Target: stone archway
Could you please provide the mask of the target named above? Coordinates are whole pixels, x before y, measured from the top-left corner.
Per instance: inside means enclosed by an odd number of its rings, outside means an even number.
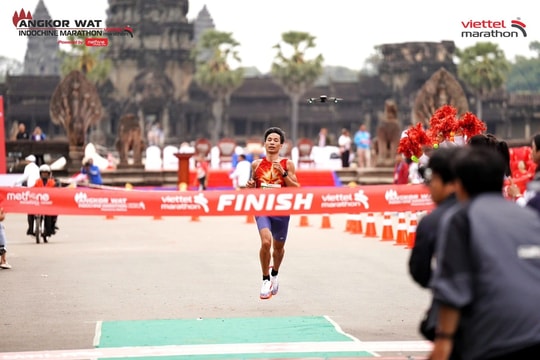
[[[165,136],[169,135],[169,109],[174,100],[174,85],[170,78],[161,70],[149,69],[139,72],[129,87],[130,108],[140,116],[142,132],[148,129],[149,124],[147,122],[159,123],[163,130]]]
[[[469,109],[468,100],[462,87],[455,77],[445,69],[441,68],[432,75],[424,84],[417,94],[414,102],[412,118],[413,125],[419,122],[428,128],[430,119],[434,112],[443,105],[450,105],[454,107],[458,110],[458,116],[470,110]]]

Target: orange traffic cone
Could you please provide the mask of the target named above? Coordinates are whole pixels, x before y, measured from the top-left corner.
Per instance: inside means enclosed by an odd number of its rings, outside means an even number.
[[[351,232],[353,234],[362,234],[363,230],[362,225],[361,215],[359,214],[354,216]]]
[[[401,211],[398,216],[398,223],[397,228],[396,241],[393,245],[404,245],[406,246],[408,242],[407,227],[405,219],[405,214]]]
[[[352,215],[348,214],[347,216],[346,214],[346,221],[345,232],[351,232],[353,231],[354,221],[354,215]]]
[[[377,236],[375,221],[373,213],[368,213],[368,215],[366,221],[366,231],[364,235],[364,237],[371,238],[376,238]]]
[[[408,239],[406,248],[408,249],[412,249],[414,247],[416,234],[417,222],[417,217],[416,213],[412,213],[410,218],[410,222],[408,232]]]
[[[253,215],[247,215],[246,219],[246,223],[252,224],[250,223],[255,223],[255,219]]]
[[[331,227],[330,218],[328,214],[324,214],[322,218],[321,228],[326,229],[333,228]]]
[[[199,216],[197,215],[193,215],[192,217],[191,215],[191,220],[189,221],[194,222],[199,222],[200,220]]]
[[[381,241],[394,241],[393,231],[390,212],[389,214],[388,212],[384,214],[383,223],[382,236]]]
[[[299,226],[302,227],[308,227],[309,225],[308,217],[305,215],[301,215],[300,219],[300,223]]]

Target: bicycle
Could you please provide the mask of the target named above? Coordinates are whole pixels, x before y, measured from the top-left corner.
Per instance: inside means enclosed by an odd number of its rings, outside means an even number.
[[[35,233],[36,243],[39,244],[41,239],[42,239],[44,243],[48,243],[48,238],[53,234],[50,234],[46,233],[46,222],[47,220],[45,215],[35,215]],[[55,225],[51,225],[51,227],[53,226]]]

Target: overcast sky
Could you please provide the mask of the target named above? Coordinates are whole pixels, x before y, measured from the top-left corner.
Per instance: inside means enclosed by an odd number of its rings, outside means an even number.
[[[448,2],[421,0],[400,1],[396,0],[363,1],[355,0],[277,0],[271,1],[251,0],[191,0],[188,19],[193,20],[206,4],[218,31],[231,32],[240,45],[239,52],[243,66],[256,66],[261,72],[268,72],[276,51],[271,47],[279,42],[283,32],[294,30],[308,32],[316,37],[316,50],[312,55],[323,54],[326,65],[339,65],[358,70],[362,68],[365,60],[373,53],[376,45],[392,43],[453,40],[459,48],[470,46],[479,41],[489,41],[497,43],[510,60],[516,55],[533,56],[528,48],[531,41],[540,39],[540,17],[529,1],[491,1],[455,0]],[[23,61],[26,50],[27,39],[19,35],[12,22],[13,13],[23,8],[33,12],[39,0],[20,0],[16,2],[4,3],[0,22],[3,45],[0,49],[0,55],[11,57]],[[107,0],[70,0],[44,0],[52,19],[106,19]],[[504,22],[504,31],[519,31],[519,38],[466,39],[462,37],[463,25],[471,20],[478,21]],[[526,26],[527,37],[523,37],[520,31],[511,27],[511,20],[520,19]]]

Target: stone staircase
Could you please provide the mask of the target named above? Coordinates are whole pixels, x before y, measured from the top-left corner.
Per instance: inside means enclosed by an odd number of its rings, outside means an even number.
[[[340,180],[343,185],[346,185],[352,182],[356,183],[358,185],[366,185],[389,184],[393,183],[393,167],[377,167],[373,168],[362,169],[352,168],[336,170],[336,173]]]

